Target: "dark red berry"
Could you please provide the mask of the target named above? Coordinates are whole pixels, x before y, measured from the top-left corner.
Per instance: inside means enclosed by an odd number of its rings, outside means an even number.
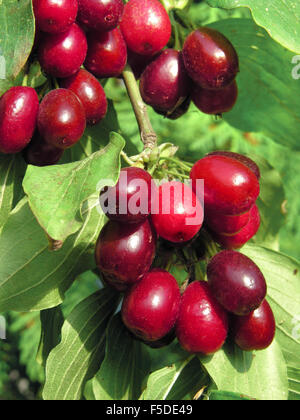
[[[128,63],[130,66],[134,74],[136,79],[139,80],[143,72],[150,63],[155,60],[158,56],[158,54],[156,55],[145,56],[145,55],[138,54],[128,49],[127,54]]]
[[[222,306],[228,311],[240,316],[248,314],[260,306],[266,295],[267,287],[265,279],[262,273],[256,264],[248,257],[236,251],[221,251],[212,258],[207,267],[207,273],[208,283],[213,294]]]
[[[36,166],[40,166],[40,167],[44,166],[53,165],[58,163],[63,154],[63,149],[57,148],[48,143],[45,142],[37,131],[36,132],[32,140],[26,149],[24,150],[23,155],[26,163]]]
[[[155,204],[152,208],[151,218],[154,226],[159,236],[171,242],[178,243],[183,243],[189,241],[198,233],[202,226],[203,220],[203,209],[200,202],[189,186],[177,181],[173,181],[171,182],[163,183],[159,188],[157,198],[156,196]]]
[[[199,86],[195,85],[192,91],[192,99],[194,103],[203,113],[215,115],[221,115],[232,110],[237,100],[238,96],[238,89],[236,81],[234,81],[223,89],[213,90],[204,89]]]
[[[80,140],[84,132],[86,124],[85,113],[83,106],[77,96],[72,91],[65,89],[57,89],[50,92],[42,99],[38,115],[38,130],[45,141],[53,146],[63,149],[71,147]]]
[[[77,18],[79,22],[84,24],[88,29],[92,29],[100,32],[104,32],[109,31],[117,27],[123,13],[124,6],[122,0],[78,0],[79,4],[79,9]]]
[[[124,69],[127,61],[127,50],[125,42],[120,30],[117,28],[111,31],[103,33],[93,32],[88,33],[88,50],[84,66],[94,75],[99,78],[103,78],[116,77],[120,75]]]
[[[123,224],[113,221],[109,221],[102,230],[97,241],[95,252],[95,256],[98,269],[102,272],[106,280],[112,285],[116,283],[119,288],[120,284],[129,285],[139,281],[150,268],[155,255],[156,241],[156,235],[150,223],[148,219],[140,224]]]
[[[123,322],[134,335],[147,341],[156,341],[161,339],[171,332],[177,319],[180,305],[180,290],[175,278],[165,270],[155,269],[145,274],[141,281],[136,284],[126,293],[121,310]]]
[[[144,102],[159,111],[167,112],[171,112],[175,109],[186,99],[190,92],[190,80],[185,70],[181,54],[180,52],[170,49],[166,49],[154,61],[147,66],[141,77],[140,84],[140,91]]]
[[[15,153],[19,152],[25,148],[33,136],[36,125],[39,106],[39,101],[37,93],[33,88],[17,86],[11,88],[1,96],[0,101],[0,151],[3,153]]]
[[[258,232],[260,225],[260,215],[258,207],[254,204],[249,213],[249,220],[247,224],[237,233],[233,235],[215,234],[214,237],[215,240],[226,249],[239,249],[245,244]]]
[[[195,353],[212,354],[219,350],[223,345],[226,339],[228,331],[228,320],[226,311],[221,306],[212,294],[206,282],[202,281],[195,281],[189,285],[183,294],[181,302],[179,314],[176,326],[176,335],[182,347],[187,351],[191,353]]]
[[[87,123],[93,125],[101,121],[105,116],[107,112],[107,106],[108,106],[105,92],[99,81],[90,73],[84,69],[80,69],[78,73],[68,78],[60,80],[60,86],[64,88],[68,89],[72,91],[77,95],[81,102],[84,108],[86,116]]]
[[[201,27],[190,34],[186,39],[183,48],[183,56],[187,72],[194,81],[204,89],[218,89],[223,88],[231,83],[235,78],[239,70],[239,63],[238,56],[234,47],[226,37],[218,31],[207,27]]]
[[[225,156],[212,155],[214,156],[207,156],[197,162],[192,168],[190,176],[193,181],[193,188],[195,188],[196,180],[204,180],[204,202],[206,211],[216,213],[220,213],[230,215],[238,215],[247,212],[253,205],[258,197],[260,188],[258,180],[255,174],[246,166],[235,159]]]
[[[266,299],[264,300],[260,307],[255,310],[247,316],[239,317],[234,316],[232,320],[232,330],[235,343],[243,350],[248,351],[265,349],[271,345],[274,339],[276,330],[276,324],[273,312]]]
[[[33,5],[36,22],[37,26],[41,31],[54,34],[65,32],[71,25],[75,22],[78,10],[78,0],[33,0]]]
[[[125,5],[124,12],[120,25],[121,30],[125,39],[126,43],[131,50],[139,54],[146,55],[146,56],[153,55],[162,50],[167,44],[171,35],[171,23],[168,15],[162,4],[157,0],[129,0],[129,2]]]
[[[84,32],[75,22],[67,31],[61,34],[49,35],[44,34],[41,36],[38,54],[39,61],[43,70],[48,74],[54,77],[61,78],[72,76],[79,70],[85,59],[87,51],[87,40]]]
[[[149,216],[151,209],[151,199],[152,191],[155,187],[154,181],[149,173],[140,168],[134,167],[130,167],[121,169],[120,177],[118,182],[115,187],[110,187],[104,190],[100,197],[100,203],[104,212],[109,219],[125,223],[139,223],[145,220]]]
[[[238,153],[227,151],[218,150],[207,154],[210,155],[219,155],[229,157],[237,160],[242,163],[254,172],[258,179],[259,180],[261,175],[260,174],[260,170],[258,166],[253,160],[246,156]]]
[[[250,217],[251,210],[243,214],[235,216],[233,215],[224,215],[220,213],[207,212],[205,215],[205,222],[210,229],[216,233],[223,235],[234,235],[238,233],[248,224]]]

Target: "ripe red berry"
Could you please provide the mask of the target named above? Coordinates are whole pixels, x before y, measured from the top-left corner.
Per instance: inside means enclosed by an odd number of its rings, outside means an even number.
[[[235,235],[241,231],[248,223],[250,218],[250,211],[243,214],[235,216],[233,215],[224,215],[220,213],[207,212],[205,215],[205,222],[212,231],[221,235]]]
[[[71,25],[75,22],[78,10],[78,0],[33,0],[33,5],[36,22],[37,26],[41,31],[54,34],[65,32]]]
[[[63,154],[64,150],[53,146],[50,144],[45,142],[37,131],[36,132],[32,140],[23,153],[23,156],[26,162],[27,163],[36,166],[44,166],[53,165],[58,163]]]
[[[171,332],[177,319],[180,305],[180,290],[175,278],[165,270],[155,269],[145,274],[141,281],[136,284],[126,293],[121,310],[123,322],[132,333],[143,340],[150,341],[156,341],[161,339]]]
[[[127,60],[128,58],[128,63],[130,66],[135,76],[136,80],[139,80],[143,72],[150,63],[151,63],[158,57],[158,53],[157,55],[149,55],[149,56],[138,54],[128,49],[127,51],[128,55]]]
[[[129,167],[121,169],[120,177],[118,182],[115,187],[110,187],[104,190],[100,197],[100,203],[104,212],[109,219],[125,223],[139,223],[145,220],[149,216],[151,209],[151,199],[152,191],[155,185],[150,174],[141,168],[133,167]]]
[[[276,324],[273,312],[266,299],[259,307],[247,316],[239,317],[234,316],[232,320],[232,331],[235,343],[243,350],[248,351],[265,349],[271,345],[274,339],[276,330]]]
[[[209,155],[219,155],[229,157],[237,160],[242,163],[254,172],[258,179],[259,180],[261,175],[260,174],[260,170],[258,166],[253,160],[246,156],[242,154],[237,153],[228,151],[217,150],[208,154]]]
[[[64,88],[73,91],[77,95],[81,102],[84,108],[86,116],[87,123],[93,125],[101,121],[105,116],[107,112],[107,106],[108,106],[106,97],[105,92],[99,81],[90,73],[84,69],[80,69],[78,73],[68,78],[60,80],[60,86]]]
[[[267,287],[265,279],[262,273],[256,264],[248,257],[236,251],[221,251],[211,259],[207,267],[207,273],[208,283],[213,294],[222,306],[228,311],[240,316],[248,314],[260,306],[266,295]]]
[[[119,76],[125,68],[127,60],[127,48],[122,34],[118,28],[105,33],[93,32],[88,33],[88,50],[84,66],[94,75],[99,78],[106,78]]]
[[[33,88],[17,86],[11,88],[1,96],[0,101],[0,151],[3,153],[15,153],[19,152],[25,148],[33,136],[36,125],[39,106],[39,101],[37,93]]]
[[[212,294],[206,282],[202,281],[195,281],[189,285],[183,294],[178,319],[176,325],[176,335],[182,347],[187,351],[191,353],[195,353],[212,354],[219,350],[223,345],[226,339],[228,331],[228,320],[226,312],[217,301]]]
[[[140,280],[149,269],[153,261],[155,255],[156,241],[156,233],[147,219],[143,222],[138,224],[123,224],[113,221],[109,221],[102,230],[97,241],[95,252],[96,263],[98,268],[108,282],[112,285],[116,283],[118,287],[122,284],[126,285],[130,285]]]
[[[117,27],[123,13],[124,6],[122,0],[78,0],[79,4],[79,9],[77,18],[79,22],[84,24],[88,29],[92,29],[100,32],[104,32],[109,31]]]
[[[186,72],[180,51],[168,49],[162,52],[154,61],[147,66],[141,77],[140,86],[141,95],[145,103],[146,103],[159,111],[165,112],[172,111],[175,109],[186,99],[190,92],[190,80]]]
[[[197,180],[204,180],[204,199],[205,211],[230,215],[238,215],[247,212],[253,205],[258,197],[260,188],[258,180],[253,171],[243,164],[235,159],[225,156],[212,155],[214,156],[207,156],[200,160],[193,166],[190,176],[193,181],[193,188]]]
[[[223,88],[231,83],[235,78],[239,70],[239,63],[238,56],[234,47],[226,37],[218,31],[207,27],[201,27],[190,34],[186,39],[183,48],[183,56],[186,69],[191,78],[204,89],[218,89]]]
[[[44,140],[53,146],[63,149],[71,147],[80,140],[84,132],[86,124],[85,113],[83,106],[77,96],[72,91],[65,89],[57,89],[49,92],[43,99],[40,105],[38,116],[38,129]]]
[[[245,244],[256,234],[259,229],[260,225],[260,215],[258,207],[254,204],[249,213],[249,220],[247,224],[237,233],[233,235],[215,234],[213,235],[215,240],[226,249],[239,249]]]
[[[158,114],[162,115],[166,118],[170,119],[171,120],[176,120],[184,115],[188,112],[190,106],[191,100],[192,99],[188,96],[182,103],[173,110],[165,112],[159,110],[154,108],[154,109]]]
[[[156,230],[159,236],[171,242],[178,243],[183,243],[189,241],[198,233],[202,226],[203,220],[203,209],[200,202],[189,186],[177,181],[173,181],[162,184],[159,188],[154,207],[152,209],[151,219]]]
[[[125,5],[124,12],[120,25],[121,30],[125,39],[126,43],[131,50],[139,54],[146,55],[146,56],[153,55],[162,50],[167,44],[171,35],[171,23],[168,15],[161,3],[157,0],[129,0],[129,2]]]
[[[222,89],[214,90],[210,90],[201,88],[200,86],[194,85],[194,89],[192,91],[192,99],[194,103],[203,113],[215,115],[221,115],[232,110],[237,100],[238,96],[238,89],[236,81],[233,81],[231,84]]]
[[[65,33],[49,35],[44,34],[41,36],[38,54],[39,61],[43,70],[48,74],[54,77],[63,78],[71,76],[79,70],[85,59],[87,51],[87,40],[84,31],[74,22]]]

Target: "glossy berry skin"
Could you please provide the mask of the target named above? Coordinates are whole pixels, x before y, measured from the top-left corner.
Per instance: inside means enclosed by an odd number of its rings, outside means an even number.
[[[159,53],[155,55],[145,56],[147,55],[141,55],[134,52],[129,49],[127,49],[127,60],[135,76],[136,80],[139,80],[142,74],[148,65],[154,61],[159,55]]]
[[[170,119],[171,120],[176,120],[184,115],[188,112],[190,106],[191,100],[192,99],[188,96],[181,104],[174,109],[170,111],[161,111],[157,109],[154,108],[154,109],[158,114],[162,115],[166,118]]]
[[[128,167],[121,170],[119,181],[117,182],[116,186],[107,188],[100,196],[100,203],[104,212],[109,219],[125,223],[139,223],[145,220],[149,216],[151,209],[151,194],[152,190],[155,186],[154,181],[149,173],[141,168],[133,167]]]
[[[232,322],[232,329],[234,341],[241,349],[245,351],[262,350],[268,348],[272,343],[274,339],[276,330],[276,324],[273,312],[266,299],[260,306],[260,307],[248,315],[241,317],[233,317]]]
[[[228,331],[228,320],[226,312],[217,301],[212,294],[206,282],[202,281],[195,281],[189,285],[183,294],[178,319],[176,325],[176,335],[182,347],[187,351],[191,353],[201,353],[207,355],[212,354],[219,350],[225,342]]]
[[[121,311],[123,322],[134,335],[147,341],[156,341],[161,339],[171,332],[176,322],[179,310],[181,297],[180,290],[175,278],[165,270],[155,269],[149,272],[143,277],[141,281],[134,285],[125,295]]]
[[[36,22],[38,28],[42,31],[48,33],[55,34],[64,32],[75,22],[78,10],[78,0],[33,0],[33,5]]]
[[[121,30],[125,39],[126,43],[131,50],[139,54],[148,56],[156,54],[166,46],[171,36],[171,23],[168,15],[162,4],[157,0],[129,0],[129,2],[125,5],[124,12],[120,25]]]
[[[32,140],[28,146],[23,152],[23,156],[26,162],[27,163],[36,166],[41,166],[39,167],[53,165],[59,162],[63,154],[63,149],[57,148],[44,141],[41,137],[37,131]]]
[[[84,132],[86,125],[85,112],[83,106],[77,96],[72,91],[65,89],[56,89],[49,92],[43,99],[40,105],[38,116],[38,128],[39,132],[46,142],[58,148],[65,149],[71,147],[80,140]]]
[[[77,95],[81,102],[84,108],[86,116],[87,123],[91,125],[99,123],[105,116],[107,112],[107,106],[108,106],[105,92],[102,86],[98,80],[90,73],[84,69],[80,69],[78,73],[71,77],[60,80],[60,86],[63,88],[68,89],[72,91]]]
[[[127,61],[127,48],[122,34],[118,28],[111,31],[103,33],[93,32],[88,33],[88,50],[84,66],[94,75],[99,78],[118,77],[124,69]]]
[[[189,75],[194,81],[198,85],[205,89],[221,89],[230,84],[235,78],[239,70],[239,63],[238,56],[234,47],[226,37],[218,31],[207,27],[201,27],[190,34],[186,39],[183,48],[183,56],[186,69]]]
[[[253,171],[257,178],[259,180],[261,176],[260,174],[260,170],[258,166],[253,160],[246,156],[242,154],[237,153],[228,151],[217,150],[208,154],[209,155],[217,155],[224,156],[235,159],[242,163],[246,166]]]
[[[122,16],[124,7],[122,0],[78,0],[79,4],[79,8],[77,20],[85,25],[89,29],[96,30],[94,31],[104,32],[112,30],[117,27]]]
[[[199,86],[194,85],[194,89],[192,89],[192,99],[197,108],[201,111],[206,114],[217,115],[221,115],[232,110],[237,101],[238,95],[238,89],[236,81],[234,81],[223,89],[213,90],[204,89]]]
[[[116,283],[119,288],[121,284],[130,285],[140,280],[149,269],[153,261],[155,255],[156,241],[156,234],[148,220],[138,224],[123,224],[113,221],[109,221],[102,230],[97,241],[95,252],[95,257],[97,266],[100,272],[102,272],[106,280],[112,285]]]
[[[87,40],[84,32],[75,22],[67,31],[61,34],[50,35],[42,34],[38,51],[38,58],[44,72],[54,77],[61,78],[65,78],[73,75],[78,72],[85,59],[87,51]]]
[[[191,171],[190,176],[194,182],[193,188],[197,179],[204,179],[204,202],[206,211],[216,213],[220,213],[230,215],[237,215],[248,212],[258,197],[260,189],[258,180],[254,173],[246,166],[235,159],[225,156],[212,155],[214,156],[207,156],[195,163]]]
[[[240,316],[247,315],[260,306],[266,295],[267,287],[265,279],[262,273],[256,264],[248,257],[236,251],[226,250],[215,255],[210,261],[207,267],[207,273],[208,283],[213,294],[222,306],[228,311]]]
[[[248,223],[250,219],[250,214],[251,210],[241,215],[234,216],[222,215],[224,214],[210,212],[205,215],[205,221],[207,225],[210,229],[216,233],[223,235],[235,235],[241,231]]]
[[[0,97],[0,152],[7,154],[19,152],[25,148],[30,141],[34,133],[36,126],[39,104],[38,96],[35,90],[30,87],[12,87]]]
[[[165,112],[172,111],[184,101],[190,92],[190,79],[186,73],[181,54],[180,52],[172,49],[166,49],[154,61],[147,66],[141,77],[140,84],[140,89],[141,95],[145,103],[151,106],[157,110]]]
[[[184,243],[191,240],[198,233],[202,226],[204,215],[202,205],[188,185],[182,183],[177,181],[173,181],[162,184],[159,188],[155,203],[151,213],[151,219],[156,231],[160,237],[174,243]]]
[[[249,220],[247,224],[237,233],[233,235],[229,235],[219,234],[213,235],[215,240],[224,248],[229,249],[239,249],[245,244],[258,232],[260,225],[260,215],[258,207],[254,204],[249,213]]]

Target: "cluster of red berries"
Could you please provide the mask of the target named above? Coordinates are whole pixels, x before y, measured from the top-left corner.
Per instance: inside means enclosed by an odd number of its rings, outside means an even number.
[[[190,283],[182,294],[175,278],[164,269],[155,268],[156,245],[159,239],[177,246],[196,243],[204,221],[208,218],[210,228],[214,228],[211,220],[217,220],[217,226],[234,226],[235,230],[242,214],[251,212],[259,193],[259,169],[253,161],[242,155],[220,152],[206,156],[197,162],[191,170],[192,187],[178,181],[168,181],[156,186],[150,174],[143,169],[132,167],[123,169],[117,186],[105,188],[100,195],[100,203],[109,220],[99,235],[95,252],[96,263],[104,282],[125,294],[121,310],[123,322],[134,335],[151,346],[158,347],[173,340],[176,336],[184,349],[193,353],[211,354],[220,349],[227,338],[230,324],[234,340],[243,350],[264,349],[272,343],[275,332],[275,321],[271,308],[265,299],[267,290],[266,282],[262,273],[252,260],[235,250],[227,249],[217,253],[209,262],[207,268],[207,282],[203,280]],[[204,192],[195,188],[196,180],[204,180]],[[230,241],[230,247],[222,243],[223,248],[235,248]]]

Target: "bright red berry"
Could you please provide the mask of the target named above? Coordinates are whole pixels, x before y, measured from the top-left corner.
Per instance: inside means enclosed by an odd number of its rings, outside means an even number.
[[[79,22],[84,24],[87,28],[101,32],[109,31],[117,27],[121,18],[123,13],[124,5],[122,0],[79,0],[79,9],[77,18]]]
[[[37,26],[41,31],[54,34],[65,32],[71,25],[75,22],[78,10],[78,0],[33,0],[33,5],[36,22]]]
[[[206,282],[202,281],[195,281],[189,285],[183,294],[178,319],[176,325],[176,335],[182,347],[187,351],[191,353],[202,353],[207,355],[212,354],[219,350],[225,342],[228,331],[228,320],[226,311],[221,306],[212,294]]]
[[[0,101],[0,151],[3,153],[17,153],[24,149],[30,141],[34,133],[36,127],[39,105],[39,101],[37,93],[33,88],[17,86],[11,88],[1,96]]]
[[[143,340],[150,341],[156,341],[161,339],[171,332],[176,322],[179,310],[181,297],[179,287],[175,278],[166,271],[158,269],[154,269],[144,275],[141,281],[136,284],[126,293],[121,310],[123,322],[132,333]]]
[[[53,146],[45,142],[37,131],[36,132],[32,140],[23,153],[23,156],[26,162],[27,163],[36,166],[41,166],[39,167],[53,165],[58,163],[64,152],[64,150]]]
[[[205,215],[205,222],[210,229],[214,232],[223,235],[235,235],[241,231],[248,223],[250,218],[250,211],[243,214],[235,216],[233,215],[224,215],[220,213],[207,212]]]
[[[64,88],[68,89],[72,91],[77,95],[81,102],[84,108],[86,116],[87,123],[93,125],[101,121],[105,116],[107,112],[107,106],[108,106],[105,92],[102,86],[98,80],[90,73],[84,69],[80,69],[78,73],[68,78],[60,80],[60,86]]]
[[[260,170],[258,166],[252,159],[245,155],[229,151],[228,151],[216,150],[218,151],[211,152],[207,155],[219,155],[224,156],[235,159],[242,163],[254,172],[258,179],[259,180],[261,176],[260,174]]]
[[[215,115],[221,115],[232,110],[237,100],[238,96],[238,89],[236,81],[234,81],[223,89],[213,90],[204,89],[199,86],[195,85],[192,91],[192,99],[194,103],[203,113]]]
[[[168,15],[162,4],[157,0],[129,0],[129,2],[125,5],[124,12],[120,25],[121,30],[125,39],[126,43],[131,50],[139,54],[146,55],[146,56],[153,55],[162,50],[167,44],[171,35],[171,23]]]

